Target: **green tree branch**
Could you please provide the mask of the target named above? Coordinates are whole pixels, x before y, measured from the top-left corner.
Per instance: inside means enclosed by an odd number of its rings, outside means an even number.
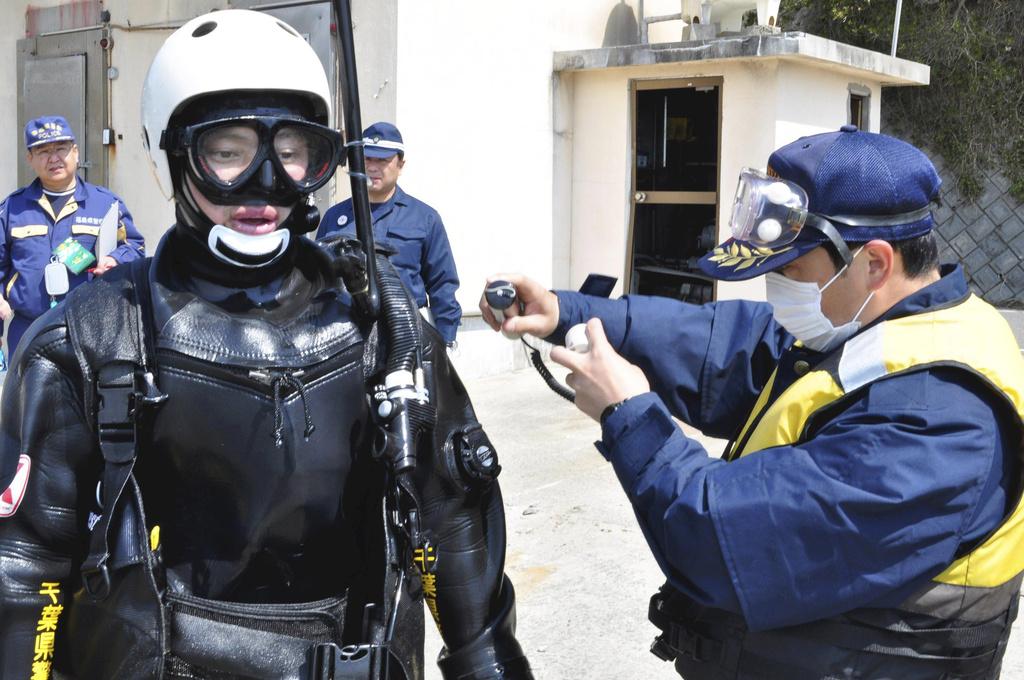
[[[1011,182],[1011,191],[1018,200],[1024,200],[1024,20],[1024,4],[1016,0],[907,0],[903,6],[898,57],[928,64],[931,68],[931,85],[923,88],[888,88],[884,94],[884,115],[887,122],[916,144],[922,145],[941,155],[955,176],[961,196],[973,201],[983,190],[985,173],[994,168],[1003,173]],[[886,53],[890,50],[896,0],[787,0],[782,4],[780,22],[784,30],[800,30]]]

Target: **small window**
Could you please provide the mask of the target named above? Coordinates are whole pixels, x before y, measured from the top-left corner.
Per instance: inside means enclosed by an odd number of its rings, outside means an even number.
[[[868,131],[870,127],[869,112],[870,114],[870,90],[864,87],[851,85],[849,89],[848,124],[857,125],[858,129]]]

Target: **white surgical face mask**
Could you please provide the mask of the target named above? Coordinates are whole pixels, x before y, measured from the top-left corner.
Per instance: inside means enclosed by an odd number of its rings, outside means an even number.
[[[874,294],[874,290],[869,294],[851,321],[835,327],[821,309],[822,293],[849,267],[845,264],[820,290],[816,283],[795,281],[781,274],[771,272],[766,275],[767,300],[773,307],[773,314],[776,321],[805,346],[815,351],[827,351],[837,346],[853,335],[862,325],[858,318]],[[854,259],[861,249],[853,255]]]

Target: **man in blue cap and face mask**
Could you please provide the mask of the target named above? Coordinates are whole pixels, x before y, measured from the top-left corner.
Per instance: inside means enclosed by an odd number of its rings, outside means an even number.
[[[586,321],[591,351],[580,355],[556,346],[551,358],[569,368],[578,407],[601,423],[600,452],[611,461],[668,583],[652,598],[650,618],[663,632],[651,650],[687,678],[899,678],[903,680],[996,678],[1016,612],[1024,563],[1024,506],[1021,501],[1024,364],[1013,335],[997,311],[971,294],[959,266],[939,266],[930,208],[941,183],[929,159],[908,143],[849,127],[800,139],[770,155],[767,172],[743,171],[730,225],[734,236],[702,259],[703,271],[725,281],[767,275],[768,304],[733,300],[697,306],[662,298],[631,296],[612,301],[569,292],[552,293],[527,278],[513,277],[524,310],[503,322],[505,331],[528,332],[560,344],[571,326]],[[730,443],[722,459],[711,456],[676,425],[674,417]],[[496,329],[499,325],[484,303],[481,311]]]
[[[454,345],[462,311],[455,297],[459,284],[458,274],[444,225],[439,214],[430,206],[404,192],[397,182],[405,163],[405,145],[400,131],[392,123],[378,122],[365,129],[363,135],[369,195],[376,242],[395,251],[389,258],[419,307],[434,324],[449,347]],[[339,232],[355,236],[353,201],[349,199],[327,210],[317,232],[317,239]]]

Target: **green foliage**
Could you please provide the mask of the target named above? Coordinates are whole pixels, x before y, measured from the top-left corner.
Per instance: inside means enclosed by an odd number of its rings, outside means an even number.
[[[996,167],[1009,179],[1014,197],[1024,199],[1024,6],[1020,0],[904,0],[897,56],[931,66],[931,86],[886,89],[883,111],[888,123],[916,144],[925,145],[942,156],[957,178],[960,194],[969,200],[977,198],[983,189],[985,171]],[[785,30],[802,30],[843,42],[890,53],[896,0],[783,0],[779,20]]]

